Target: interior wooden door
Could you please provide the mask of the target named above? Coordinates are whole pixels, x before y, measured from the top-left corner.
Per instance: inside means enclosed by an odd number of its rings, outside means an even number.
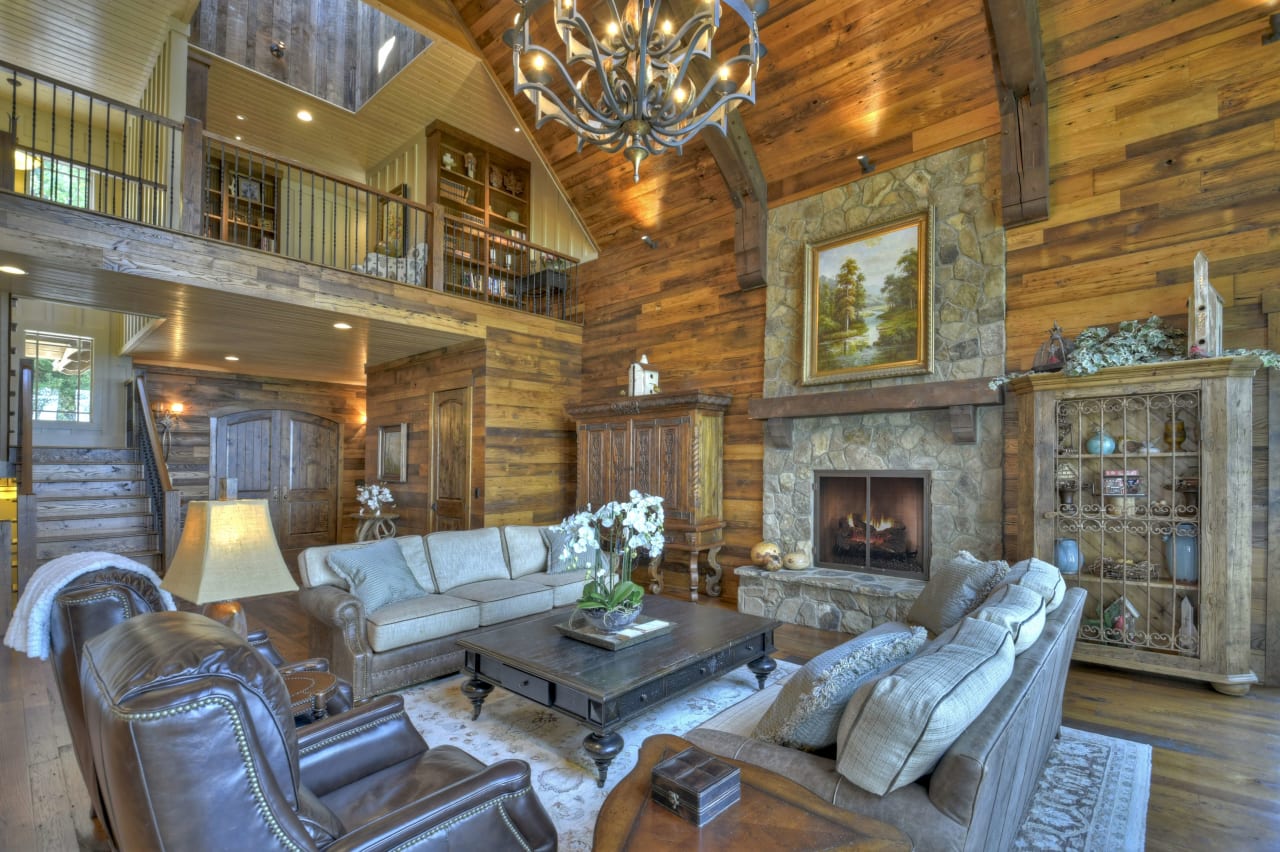
[[[289,410],[255,410],[216,418],[211,463],[210,495],[216,496],[219,479],[235,478],[239,499],[268,499],[274,530],[288,564],[299,549],[336,542],[340,462],[340,423],[315,415]]]
[[[469,387],[464,387],[432,392],[431,432],[431,486],[429,522],[430,531],[445,530],[463,530],[469,528],[471,509],[471,391]]]

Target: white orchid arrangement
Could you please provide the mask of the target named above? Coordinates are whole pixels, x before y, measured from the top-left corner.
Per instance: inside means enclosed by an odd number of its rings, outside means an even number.
[[[632,490],[626,503],[611,502],[593,512],[590,507],[567,518],[554,529],[571,533],[560,557],[570,559],[575,569],[587,561],[588,579],[577,607],[584,609],[633,609],[639,606],[643,595],[643,588],[631,580],[633,566],[638,558],[658,558],[665,543],[662,498]]]
[[[392,494],[386,487],[380,484],[370,484],[357,487],[357,500],[360,505],[367,508],[374,513],[378,512],[383,504],[389,504],[393,502]]]

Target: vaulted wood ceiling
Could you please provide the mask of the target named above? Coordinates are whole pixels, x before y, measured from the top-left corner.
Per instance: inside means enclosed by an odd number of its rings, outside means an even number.
[[[761,37],[769,51],[760,68],[757,104],[741,108],[742,118],[766,180],[770,205],[815,193],[848,180],[852,158],[864,153],[881,170],[919,158],[942,138],[949,145],[999,134],[1000,122],[991,40],[983,0],[908,0],[894,4],[870,0],[795,0],[776,3],[760,20]],[[697,215],[690,210],[664,207],[662,199],[668,182],[706,149],[700,139],[686,148],[683,165],[674,154],[649,159],[643,165],[639,185],[630,180],[630,164],[623,157],[589,150],[577,154],[575,137],[559,125],[549,124],[535,135],[599,241],[617,233],[630,238],[667,224],[675,217]],[[485,57],[508,92],[512,84],[511,53],[500,38],[510,23],[516,4],[499,0],[456,0],[457,7]],[[727,190],[709,180],[707,202],[728,204]],[[388,0],[386,5],[412,19],[413,0]],[[528,122],[535,118],[531,106],[522,97],[517,106]]]
[[[740,112],[766,182],[769,205],[815,194],[850,180],[852,159],[862,153],[883,170],[950,146],[1000,134],[1001,122],[992,41],[983,0],[792,0],[776,3],[761,20],[761,36],[769,51],[760,70],[758,102]],[[292,118],[297,93],[249,74],[238,76],[223,67],[210,102],[210,129],[229,135],[239,132],[235,113],[248,115],[246,141],[343,174],[373,163],[424,123],[427,114],[466,109],[484,117],[507,146],[518,151],[525,142],[511,131],[511,52],[500,40],[517,7],[511,0],[455,0],[456,16],[444,0],[385,0],[374,5],[439,38],[415,65],[440,57],[452,82],[436,85],[409,69],[339,130],[337,108],[320,107],[321,121],[299,132]],[[632,183],[628,161],[590,148],[578,154],[573,135],[552,123],[532,134],[603,250],[608,242],[634,253],[640,234],[674,232],[677,224],[731,208],[730,193],[701,140],[694,140],[683,156],[667,155],[645,161],[639,184]],[[146,75],[146,34],[161,38],[170,15],[191,14],[196,0],[117,0],[106,14],[98,0],[64,0],[54,13],[34,0],[8,0],[0,36],[0,57],[125,100],[136,100],[141,84],[127,73]],[[713,235],[732,255],[733,225]],[[491,74],[501,82],[500,94],[479,95]],[[523,97],[515,106],[529,127],[535,115]],[[474,63],[477,51],[487,68]]]

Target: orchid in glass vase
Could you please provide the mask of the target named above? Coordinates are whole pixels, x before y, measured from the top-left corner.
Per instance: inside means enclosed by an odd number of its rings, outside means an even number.
[[[365,514],[367,509],[369,514],[377,515],[381,513],[383,504],[390,504],[394,501],[391,492],[384,486],[380,484],[370,484],[357,486],[357,500],[360,505],[360,514]]]
[[[664,546],[664,516],[661,498],[631,490],[628,502],[610,502],[593,512],[590,507],[565,519],[556,529],[570,534],[567,538],[562,558],[570,559],[574,567],[587,567],[588,577],[577,607],[589,616],[598,616],[605,629],[615,629],[632,621],[641,609],[644,589],[631,579],[634,565],[639,558],[658,558]]]

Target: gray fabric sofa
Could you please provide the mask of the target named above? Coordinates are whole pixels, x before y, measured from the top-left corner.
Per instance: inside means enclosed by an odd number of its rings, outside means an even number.
[[[781,686],[771,686],[720,713],[686,735],[687,739],[710,752],[760,765],[802,784],[825,801],[896,826],[910,836],[916,848],[939,852],[946,850],[1003,850],[1011,847],[1023,819],[1052,742],[1061,727],[1064,685],[1085,597],[1083,590],[1071,589],[1060,606],[1048,615],[1044,631],[1036,642],[1016,657],[1012,675],[994,698],[945,753],[932,772],[916,781],[882,796],[864,791],[837,773],[835,759],[750,738],[757,721],[773,701]]]
[[[329,659],[332,672],[351,683],[356,702],[462,669],[464,653],[455,641],[458,636],[504,622],[573,604],[580,598],[585,580],[584,570],[548,573],[548,554],[540,526],[510,526],[394,538],[423,595],[394,602],[370,612],[328,560],[331,554],[371,546],[373,542],[310,547],[299,554],[301,604],[310,616],[310,650]]]

